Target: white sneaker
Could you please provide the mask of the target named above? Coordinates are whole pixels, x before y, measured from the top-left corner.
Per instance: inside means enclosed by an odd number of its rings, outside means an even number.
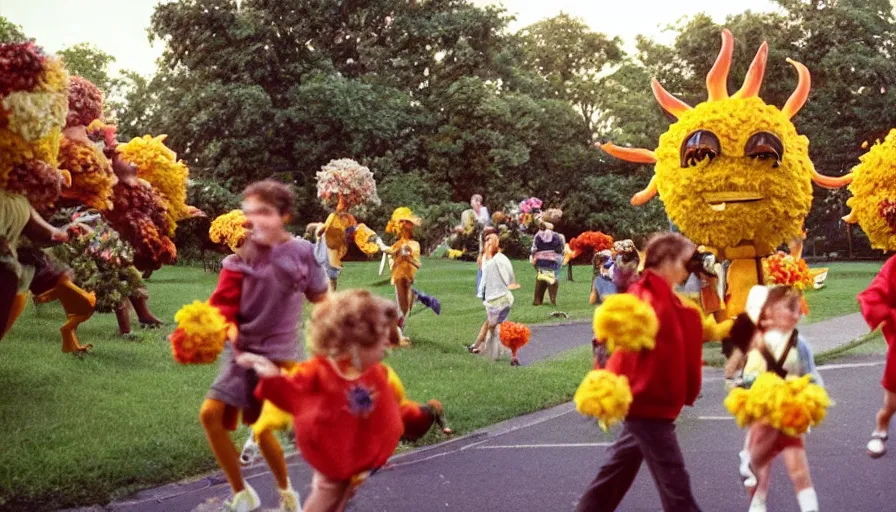
[[[749,512],[767,512],[766,498],[762,497],[757,494],[752,498],[750,505]]]
[[[261,506],[261,501],[256,491],[248,484],[244,483],[245,487],[244,490],[235,494],[230,501],[224,503],[225,509],[229,512],[252,512],[259,509]]]
[[[744,450],[738,453],[740,458],[739,472],[743,480],[744,487],[753,488],[757,486],[757,478],[750,467],[750,460],[749,453]]]
[[[260,449],[254,438],[254,433],[250,430],[248,439],[246,441],[242,449],[240,456],[240,461],[242,465],[250,465],[256,462],[260,456]]]
[[[885,443],[887,440],[887,433],[883,432],[875,431],[872,435],[870,440],[866,446],[866,450],[869,456],[876,459],[882,457],[886,452],[886,447]]]
[[[280,512],[301,512],[301,506],[299,493],[290,486],[288,489],[278,489],[280,496]]]

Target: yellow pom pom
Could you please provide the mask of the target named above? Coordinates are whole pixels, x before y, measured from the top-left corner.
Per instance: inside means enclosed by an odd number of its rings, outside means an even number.
[[[810,383],[810,375],[786,381],[772,372],[766,372],[758,377],[749,391],[738,388],[731,391],[725,401],[725,406],[741,427],[757,422],[763,422],[791,436],[797,436],[806,432],[810,426],[816,426],[822,422],[826,414],[826,409],[832,403],[823,387]]]
[[[210,225],[209,233],[209,237],[211,241],[218,244],[222,243],[226,245],[233,251],[241,247],[249,235],[246,227],[247,219],[241,210],[236,209],[215,218]]]
[[[645,349],[652,349],[655,345],[655,340],[658,329],[658,320],[652,307],[644,301],[630,294],[618,294],[609,296],[605,301],[595,312],[593,326],[596,339],[606,343],[608,351],[612,352],[618,349],[636,352]]]
[[[206,302],[195,301],[182,307],[175,316],[178,326],[170,337],[174,359],[183,364],[205,364],[213,362],[223,349],[226,340],[228,325],[225,318],[218,309]]]
[[[629,385],[628,380],[625,376],[619,376],[607,370],[592,370],[587,374],[574,395],[574,401],[577,410],[580,414],[596,418],[604,430],[624,419],[632,402],[633,398]]]

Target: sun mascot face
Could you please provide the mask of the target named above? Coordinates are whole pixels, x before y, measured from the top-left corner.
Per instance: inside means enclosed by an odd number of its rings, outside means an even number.
[[[726,85],[733,51],[733,37],[727,29],[722,34],[722,50],[707,77],[708,100],[692,107],[671,95],[654,79],[652,87],[655,97],[664,110],[678,120],[661,136],[656,151],[620,147],[608,143],[600,147],[617,158],[639,163],[655,163],[655,174],[647,188],[631,199],[634,205],[644,204],[658,193],[670,218],[684,234],[696,242],[724,249],[748,242],[764,253],[800,234],[812,201],[812,181],[829,188],[841,187],[849,182],[849,177],[831,178],[819,175],[809,158],[807,137],[798,134],[790,120],[805,103],[810,87],[809,71],[802,64],[788,60],[798,70],[799,84],[782,109],[766,104],[758,95],[765,71],[768,49],[763,42],[748,71],[742,89],[729,96]]]
[[[852,169],[853,180],[849,188],[853,195],[846,203],[853,209],[846,220],[850,222],[857,222],[869,238],[872,247],[888,251],[896,250],[896,128],[888,133],[883,142],[878,141],[868,152],[860,158],[861,163]]]

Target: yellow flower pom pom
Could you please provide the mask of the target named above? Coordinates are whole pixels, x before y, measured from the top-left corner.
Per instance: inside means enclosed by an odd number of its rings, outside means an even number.
[[[463,251],[454,249],[448,249],[447,253],[446,253],[448,258],[454,260],[459,258],[463,255]]]
[[[607,370],[592,370],[587,374],[574,395],[574,401],[577,411],[582,415],[596,418],[604,430],[624,419],[627,414],[633,398],[626,376],[619,376]]]
[[[806,432],[809,427],[819,425],[826,416],[826,408],[832,404],[826,391],[821,386],[811,383],[809,375],[786,381],[772,372],[766,372],[758,377],[749,391],[737,387],[731,391],[725,401],[725,406],[735,418],[739,426],[743,427],[756,422],[766,423],[789,436],[798,436]]]
[[[236,209],[219,216],[212,221],[209,231],[209,237],[212,242],[218,244],[225,244],[233,251],[241,247],[248,237],[248,231],[246,228],[247,219],[241,210]]]
[[[652,349],[655,345],[655,340],[658,330],[658,320],[652,307],[644,301],[630,294],[619,294],[609,296],[601,306],[595,310],[593,326],[596,339],[606,343],[607,348],[611,353],[617,349],[635,352],[645,349]]]
[[[207,302],[194,301],[193,303],[182,307],[174,316],[178,326],[170,337],[174,358],[182,364],[205,364],[214,362],[223,349],[226,340],[228,324],[225,318],[216,307],[212,306]]]

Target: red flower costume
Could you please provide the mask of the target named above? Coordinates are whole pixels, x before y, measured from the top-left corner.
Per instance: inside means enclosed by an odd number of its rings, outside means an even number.
[[[884,375],[881,384],[888,391],[896,393],[896,256],[892,256],[886,263],[867,289],[860,293],[857,297],[864,317],[872,330],[882,325],[882,331],[888,344],[888,350]]]

